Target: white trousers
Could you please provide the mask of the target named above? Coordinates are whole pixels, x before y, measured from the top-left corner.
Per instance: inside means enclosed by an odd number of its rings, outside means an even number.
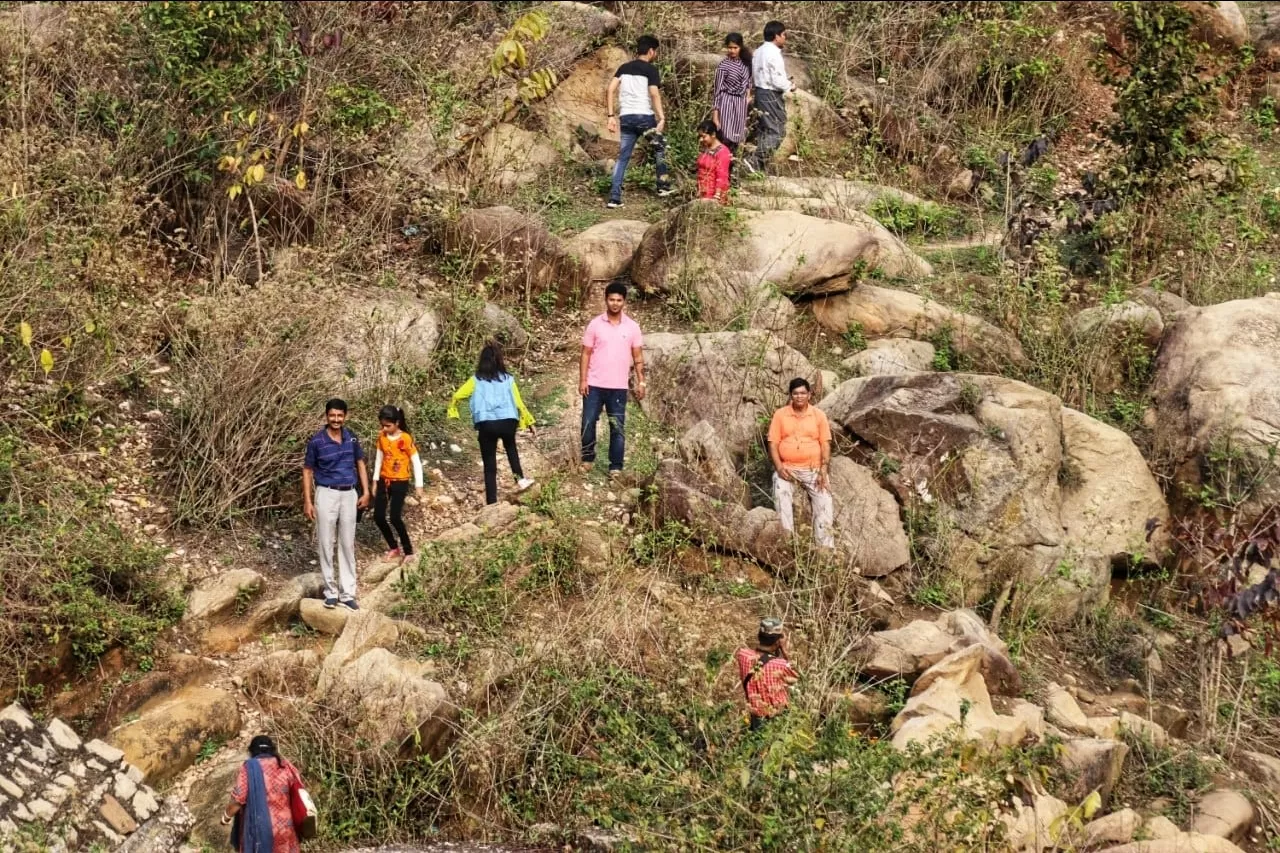
[[[790,532],[794,530],[793,508],[795,488],[797,484],[807,492],[810,500],[814,540],[820,547],[834,547],[833,522],[833,501],[829,490],[818,490],[818,470],[790,468],[787,470],[795,482],[784,480],[775,471],[773,478],[774,502],[783,528]]]
[[[356,598],[357,586],[355,551],[355,538],[357,507],[357,495],[355,490],[340,491],[318,486],[315,495],[316,521],[316,539],[320,566],[324,581],[324,594],[326,598],[351,599]],[[334,556],[335,544],[337,552],[338,571],[335,585]]]

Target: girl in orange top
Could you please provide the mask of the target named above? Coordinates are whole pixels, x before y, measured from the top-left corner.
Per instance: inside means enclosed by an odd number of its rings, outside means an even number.
[[[378,438],[374,470],[378,473],[375,484],[374,519],[390,548],[385,556],[389,559],[406,558],[414,553],[403,519],[403,506],[409,490],[411,472],[417,496],[421,500],[423,485],[423,466],[415,443],[409,431],[403,410],[389,404],[380,409],[378,416],[382,428]],[[387,517],[388,503],[390,508],[390,524]]]

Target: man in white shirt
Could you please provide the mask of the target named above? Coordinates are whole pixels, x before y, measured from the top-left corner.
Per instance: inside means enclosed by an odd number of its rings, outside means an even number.
[[[756,132],[756,150],[746,164],[749,170],[763,172],[785,136],[787,123],[784,95],[794,88],[786,72],[782,51],[786,41],[786,28],[782,22],[774,20],[764,26],[764,42],[755,52],[752,59],[752,71],[755,106],[759,116]]]

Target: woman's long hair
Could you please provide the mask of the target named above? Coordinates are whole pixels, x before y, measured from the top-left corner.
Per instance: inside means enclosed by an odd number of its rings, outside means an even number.
[[[499,381],[508,374],[504,364],[502,353],[500,346],[491,342],[484,346],[480,354],[475,374],[476,378],[483,381]]]
[[[745,45],[743,37],[740,33],[732,32],[725,37],[724,44],[726,47],[730,45],[737,45],[740,49],[738,58],[750,71],[752,59],[752,51]]]
[[[276,758],[279,765],[283,763],[278,753],[277,748],[273,740],[269,736],[263,735],[259,735],[252,738],[249,744],[248,749],[249,757],[254,758],[265,756]]]
[[[399,430],[407,433],[409,430],[405,413],[403,409],[392,405],[385,405],[378,411],[378,418],[379,422],[391,422],[396,424]]]

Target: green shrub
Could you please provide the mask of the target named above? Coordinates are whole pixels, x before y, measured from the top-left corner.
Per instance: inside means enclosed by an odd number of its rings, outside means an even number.
[[[915,236],[924,238],[954,236],[966,233],[968,224],[958,211],[930,202],[908,202],[890,194],[877,199],[867,211],[896,236]]]
[[[400,119],[402,114],[376,90],[360,84],[336,84],[325,91],[327,122],[341,134],[348,136],[366,135]]]

